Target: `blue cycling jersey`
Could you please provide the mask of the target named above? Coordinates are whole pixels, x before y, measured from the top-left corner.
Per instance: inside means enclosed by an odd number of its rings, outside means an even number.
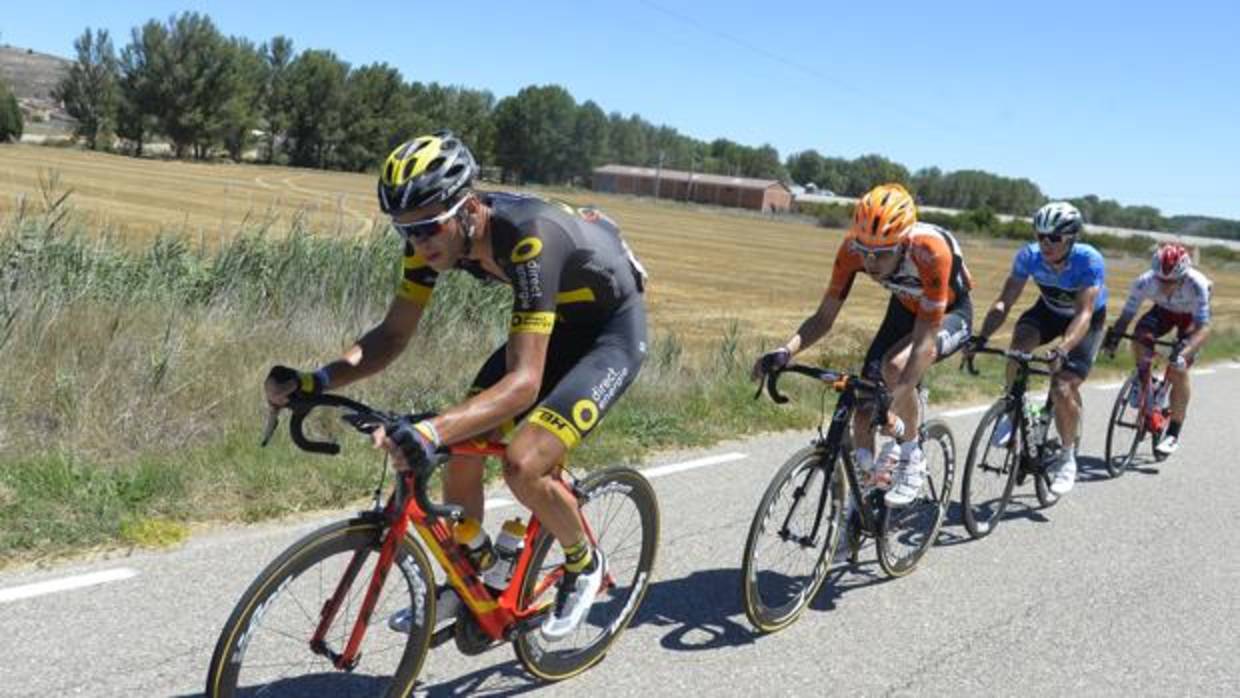
[[[1075,296],[1078,291],[1093,287],[1100,287],[1093,310],[1098,311],[1106,306],[1107,299],[1104,259],[1097,249],[1087,244],[1079,243],[1074,244],[1064,267],[1059,271],[1052,270],[1043,257],[1037,242],[1024,246],[1016,255],[1011,272],[1012,277],[1023,280],[1033,277],[1041,292],[1041,298],[1047,307],[1057,314],[1070,316],[1075,314]]]

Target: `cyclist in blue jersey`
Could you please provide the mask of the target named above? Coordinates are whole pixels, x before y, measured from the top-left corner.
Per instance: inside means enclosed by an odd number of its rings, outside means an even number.
[[[1000,295],[987,314],[979,334],[964,351],[979,346],[1001,327],[1031,276],[1041,292],[1038,301],[1018,319],[1010,345],[1012,350],[1027,352],[1058,339],[1050,354],[1056,425],[1063,443],[1063,455],[1053,475],[1051,490],[1061,496],[1072,489],[1076,475],[1075,449],[1082,403],[1079,388],[1088,375],[1098,352],[1105,324],[1107,294],[1104,260],[1096,248],[1076,241],[1083,228],[1083,219],[1079,211],[1068,202],[1051,202],[1039,209],[1033,217],[1033,227],[1038,240],[1020,249]],[[996,430],[995,439],[1001,445],[1011,438],[1012,426],[1006,416]],[[1013,379],[1016,367],[1008,366],[1008,381]]]

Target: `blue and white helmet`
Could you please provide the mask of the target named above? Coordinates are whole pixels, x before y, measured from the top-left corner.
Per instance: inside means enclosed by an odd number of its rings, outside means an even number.
[[[1070,203],[1062,201],[1046,203],[1034,215],[1032,220],[1035,233],[1042,235],[1055,234],[1076,236],[1082,231],[1084,223],[1082,215],[1078,209]]]

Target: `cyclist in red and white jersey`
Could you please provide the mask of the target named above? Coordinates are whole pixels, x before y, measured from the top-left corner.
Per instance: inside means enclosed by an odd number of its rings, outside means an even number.
[[[1194,268],[1188,251],[1180,244],[1162,245],[1153,255],[1150,270],[1135,278],[1119,319],[1108,332],[1103,347],[1113,356],[1120,338],[1144,301],[1152,301],[1153,307],[1139,319],[1134,332],[1138,340],[1132,343],[1133,354],[1143,381],[1148,375],[1153,348],[1153,340],[1175,329],[1177,333],[1177,345],[1172,353],[1167,377],[1171,385],[1171,419],[1167,434],[1156,447],[1160,454],[1169,455],[1177,449],[1179,434],[1185,418],[1190,395],[1188,369],[1210,334],[1212,282],[1199,270]]]

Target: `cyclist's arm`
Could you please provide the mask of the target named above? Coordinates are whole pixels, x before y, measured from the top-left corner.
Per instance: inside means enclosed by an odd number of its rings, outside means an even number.
[[[1199,351],[1210,334],[1211,330],[1211,320],[1212,312],[1211,305],[1212,285],[1206,282],[1200,291],[1199,304],[1194,313],[1194,328],[1188,336],[1188,341],[1181,353],[1191,358]]]
[[[1126,334],[1128,326],[1138,311],[1144,299],[1143,286],[1144,275],[1139,275],[1131,284],[1128,296],[1122,309],[1119,317],[1112,326],[1112,330],[1115,335]]]
[[[507,347],[507,365],[511,368],[499,382],[435,417],[432,422],[442,443],[453,444],[490,431],[535,405],[542,379],[551,334],[525,332],[510,335]]]
[[[1198,325],[1188,336],[1186,346],[1182,349],[1181,354],[1187,358],[1193,358],[1204,344],[1211,332],[1211,324]]]
[[[804,320],[795,334],[784,345],[793,356],[814,344],[829,332],[833,325],[843,304],[843,300],[834,296],[828,291],[824,295],[816,312]]]
[[[998,298],[987,313],[978,336],[988,338],[1002,326],[1012,307],[1019,298],[1026,284],[1028,277],[1022,277],[1014,275],[1009,275]]]
[[[340,358],[326,365],[325,369],[330,377],[329,389],[334,390],[382,371],[404,351],[415,332],[424,311],[424,306],[399,296],[393,299],[383,320],[376,326],[369,330]]]
[[[1057,348],[1064,353],[1070,352],[1083,340],[1087,333],[1092,319],[1094,305],[1101,290],[1101,286],[1092,286],[1079,290],[1075,296],[1075,314],[1065,331],[1063,339]]]
[[[914,390],[936,358],[936,337],[942,325],[943,313],[919,313],[915,321],[911,341],[911,352],[903,370],[892,389],[893,400],[897,398],[900,392]]]

